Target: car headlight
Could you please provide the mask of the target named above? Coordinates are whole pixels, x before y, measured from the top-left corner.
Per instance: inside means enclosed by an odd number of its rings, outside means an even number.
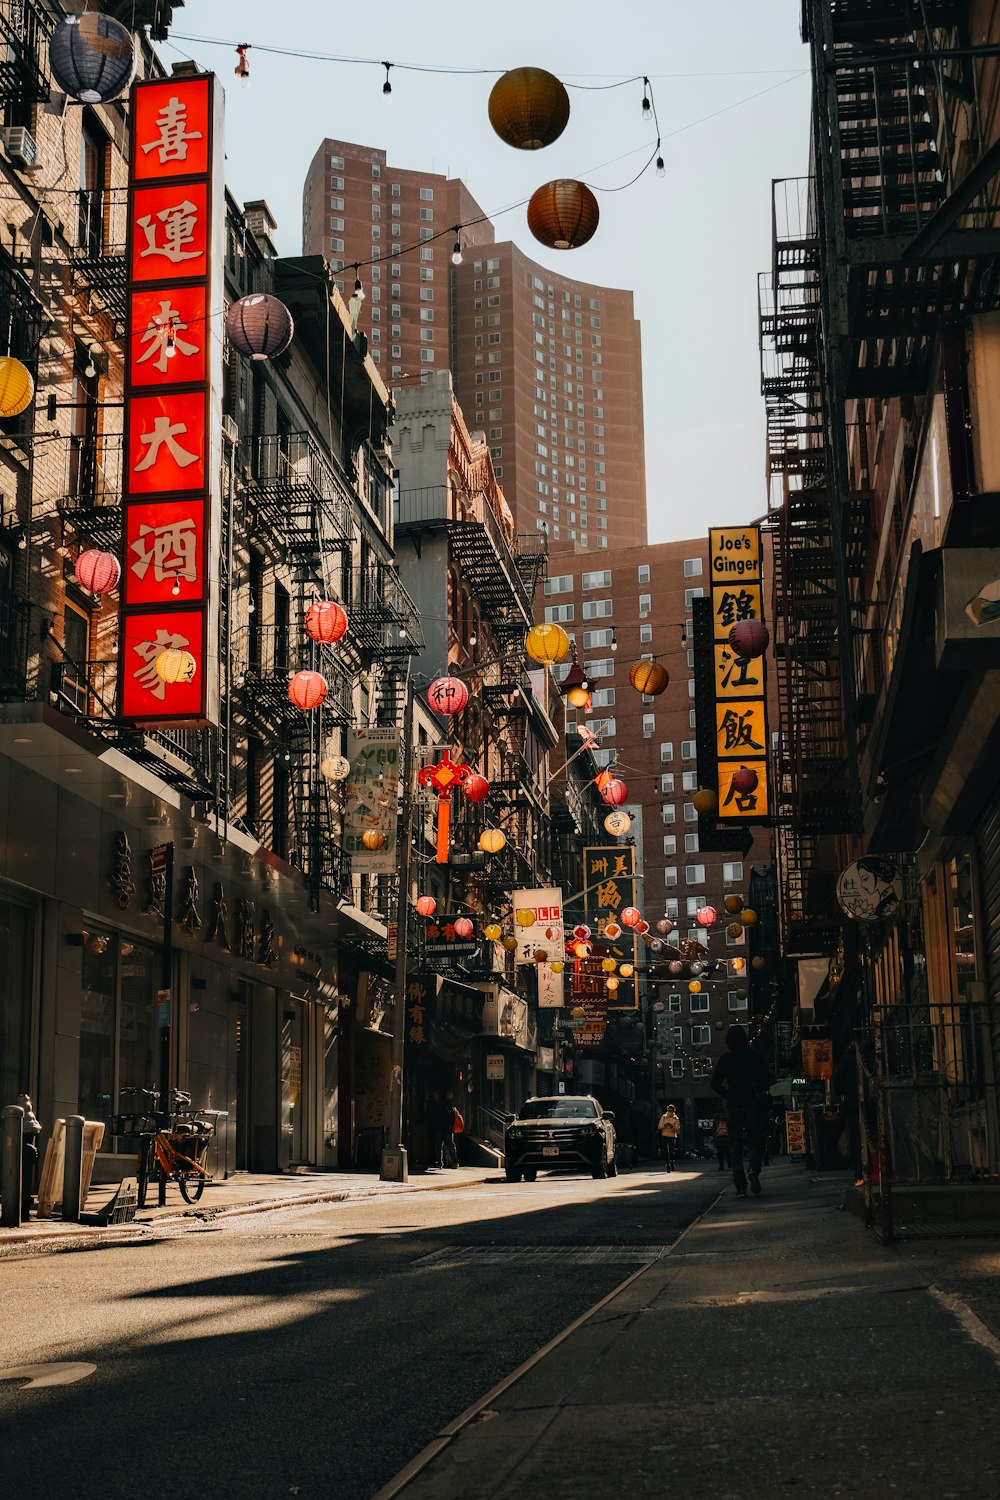
[[[522,1130],[518,1127],[512,1126],[507,1128],[507,1135],[510,1137],[518,1137],[522,1134]]]

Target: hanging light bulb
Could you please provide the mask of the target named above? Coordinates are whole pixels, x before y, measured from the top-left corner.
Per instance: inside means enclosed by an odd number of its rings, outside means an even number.
[[[614,627],[612,627],[611,636],[610,649],[612,653],[617,652],[618,648],[618,643]]]
[[[356,271],[356,277],[354,285],[354,297],[361,303],[365,300],[365,293],[359,273],[359,267],[355,267]]]
[[[171,591],[173,596],[177,597],[180,593],[180,578],[176,576],[173,582]]]
[[[656,175],[662,179],[665,175],[665,163],[662,155],[658,155],[656,159],[656,166],[655,164]]]
[[[92,358],[85,367],[84,374],[86,378],[90,379],[95,377],[97,372]]]
[[[648,120],[652,118],[652,112],[651,101],[649,95],[649,81],[648,77],[644,77],[643,81],[644,87],[644,93],[641,107],[643,120]]]
[[[392,94],[392,88],[389,75],[392,64],[383,60],[383,65],[386,71],[386,75],[382,90],[384,96]]]
[[[170,359],[175,357],[176,353],[176,340],[172,319],[167,325],[165,337],[165,346],[164,351],[166,358]]]
[[[250,70],[247,55],[250,44],[240,44],[236,46],[236,51],[238,60],[234,73],[244,87],[249,87],[250,79]]]
[[[460,228],[456,225],[455,230],[456,237],[453,248],[451,259],[453,265],[457,266],[461,264],[463,259],[460,237]]]

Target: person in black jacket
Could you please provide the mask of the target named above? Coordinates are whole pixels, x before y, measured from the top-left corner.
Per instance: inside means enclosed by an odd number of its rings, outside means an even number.
[[[751,1192],[759,1194],[762,1156],[763,1116],[762,1103],[768,1094],[769,1080],[766,1063],[751,1048],[748,1034],[742,1026],[734,1025],[726,1033],[726,1052],[718,1062],[711,1080],[711,1088],[725,1100],[729,1130],[729,1150],[736,1195],[746,1196],[748,1181]]]

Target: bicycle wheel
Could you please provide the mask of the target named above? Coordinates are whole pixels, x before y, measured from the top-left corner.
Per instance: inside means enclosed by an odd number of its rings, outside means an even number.
[[[185,1202],[193,1204],[199,1201],[204,1191],[206,1180],[205,1176],[198,1172],[184,1170],[179,1168],[177,1174],[181,1194]]]
[[[150,1165],[153,1149],[151,1138],[146,1138],[141,1143],[138,1157],[137,1170],[137,1209],[145,1209],[147,1190],[150,1174]]]

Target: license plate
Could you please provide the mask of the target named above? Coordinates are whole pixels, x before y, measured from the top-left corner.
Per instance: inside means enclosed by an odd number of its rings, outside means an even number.
[[[542,1148],[542,1154],[545,1156],[559,1156],[559,1148],[556,1146],[547,1146]]]

